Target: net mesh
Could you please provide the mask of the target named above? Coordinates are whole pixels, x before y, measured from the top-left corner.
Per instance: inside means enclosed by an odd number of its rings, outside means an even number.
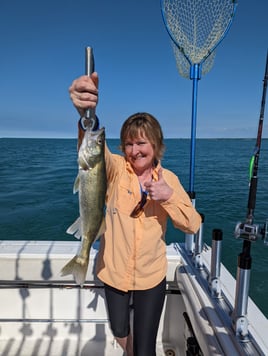
[[[172,40],[172,44],[179,73],[184,77],[189,78],[190,66],[194,64],[198,64],[202,63],[202,75],[208,73],[214,63],[215,53],[214,49],[221,39],[229,25],[234,14],[234,0],[162,0],[162,12],[165,23]]]

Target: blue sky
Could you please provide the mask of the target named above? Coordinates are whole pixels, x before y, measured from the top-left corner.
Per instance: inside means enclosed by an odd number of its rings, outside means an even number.
[[[97,111],[102,123],[106,128],[107,137],[118,137],[121,125],[127,116],[138,111],[148,111],[157,117],[162,125],[165,137],[190,137],[192,94],[192,81],[181,77],[178,73],[169,38],[162,20],[159,0],[64,0],[23,0],[1,0],[0,9],[0,30],[1,34],[0,59],[0,137],[76,137],[76,123],[78,116],[69,99],[68,89],[73,79],[84,73],[84,51],[86,46],[93,47],[95,58],[95,66],[100,78],[100,99]],[[197,138],[221,137],[256,137],[260,108],[268,38],[268,24],[267,20],[268,6],[267,0],[254,1],[242,0],[238,2],[237,12],[230,32],[218,48],[214,65],[211,71],[198,82]],[[268,137],[268,118],[265,114],[263,133],[263,137]]]

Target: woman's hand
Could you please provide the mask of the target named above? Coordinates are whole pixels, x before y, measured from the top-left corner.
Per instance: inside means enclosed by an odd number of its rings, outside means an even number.
[[[145,182],[144,185],[151,199],[158,201],[164,201],[168,200],[171,196],[173,192],[173,190],[166,182],[163,177],[162,171],[163,172],[162,168],[160,168],[158,172],[158,180],[156,181]]]
[[[74,106],[78,111],[81,117],[84,116],[87,109],[95,109],[97,105],[98,101],[98,84],[99,80],[98,75],[95,71],[91,76],[84,75],[74,80],[69,89],[69,94]]]

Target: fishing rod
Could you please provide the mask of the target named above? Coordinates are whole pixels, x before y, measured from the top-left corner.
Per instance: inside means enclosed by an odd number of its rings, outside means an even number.
[[[250,253],[251,247],[251,243],[261,238],[265,241],[267,237],[267,221],[262,226],[254,223],[254,213],[256,202],[258,175],[258,167],[261,145],[266,96],[268,76],[268,53],[267,51],[265,73],[263,81],[263,88],[261,106],[258,128],[256,143],[253,155],[250,161],[250,181],[247,210],[247,215],[245,221],[237,223],[235,230],[235,237],[243,239],[243,246],[242,251],[238,256],[237,276],[236,277],[237,282],[236,287],[235,304],[232,319],[234,329],[238,338],[242,341],[248,341],[248,331],[247,310],[249,288],[250,274],[252,259]]]
[[[259,122],[256,143],[253,155],[250,161],[250,166],[249,171],[250,181],[248,201],[246,221],[243,223],[238,223],[235,230],[235,236],[238,238],[242,238],[246,241],[256,241],[259,235],[264,237],[264,233],[265,227],[262,228],[258,225],[253,223],[254,217],[254,213],[256,202],[257,189],[258,175],[258,167],[262,136],[263,124],[265,108],[266,94],[267,90],[268,72],[268,52],[267,52],[265,73],[263,81],[263,89]]]

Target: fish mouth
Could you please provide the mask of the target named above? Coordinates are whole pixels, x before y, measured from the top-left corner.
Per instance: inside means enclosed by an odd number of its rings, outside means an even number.
[[[90,142],[98,141],[98,138],[101,137],[105,137],[105,127],[103,127],[95,131],[93,131],[89,129],[86,130],[85,135],[86,136],[85,139],[88,145],[89,141]]]

